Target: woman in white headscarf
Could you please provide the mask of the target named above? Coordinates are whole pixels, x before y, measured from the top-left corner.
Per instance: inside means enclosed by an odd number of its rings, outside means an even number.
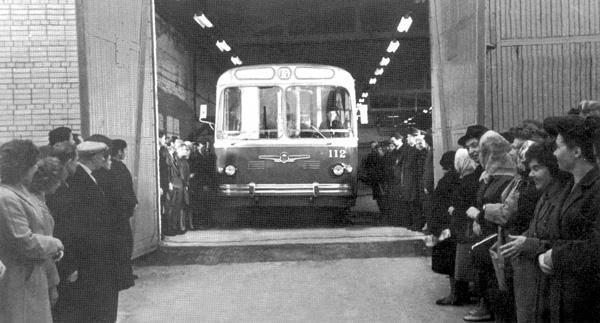
[[[455,155],[454,166],[459,178],[459,183],[452,196],[453,205],[448,210],[450,216],[450,233],[456,240],[457,245],[456,249],[454,275],[454,284],[453,297],[450,299],[442,299],[435,303],[439,305],[461,305],[469,302],[468,290],[469,282],[474,280],[474,271],[470,254],[470,248],[477,238],[472,234],[471,227],[472,222],[466,215],[466,211],[471,205],[475,205],[479,178],[483,169],[470,157],[467,149],[462,148],[457,150]]]

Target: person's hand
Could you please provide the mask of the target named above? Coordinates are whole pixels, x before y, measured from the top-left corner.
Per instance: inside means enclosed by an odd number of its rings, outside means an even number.
[[[78,271],[76,270],[67,277],[67,281],[73,283],[77,281],[78,277]]]
[[[500,254],[505,257],[513,257],[517,256],[521,253],[523,249],[523,245],[527,237],[523,236],[517,236],[509,235],[508,238],[510,241],[507,243],[499,247]]]
[[[4,275],[6,270],[6,269],[5,265],[0,261],[0,278],[1,280]]]
[[[169,183],[169,191],[172,191],[173,189],[173,184],[171,183]]]
[[[52,259],[54,262],[58,262],[59,261],[63,258],[64,254],[64,251],[63,250],[59,250],[53,257]]]
[[[57,288],[56,286],[49,288],[49,298],[51,306],[52,307],[54,307],[57,302],[59,297],[58,293]]]
[[[448,213],[451,215],[453,215],[453,214],[455,210],[456,209],[452,206],[451,205],[448,209]]]
[[[538,263],[542,272],[545,274],[549,275],[553,274],[553,270],[552,257],[551,258],[552,252],[552,248],[544,253],[540,254],[538,257]]]
[[[466,212],[466,214],[469,218],[473,220],[476,219],[480,212],[480,210],[476,208],[471,206]]]
[[[480,224],[476,221],[474,221],[472,227],[474,233],[478,236],[479,236],[483,233],[482,232]]]
[[[439,237],[439,241],[443,241],[451,237],[451,232],[449,228],[445,228],[441,233]]]

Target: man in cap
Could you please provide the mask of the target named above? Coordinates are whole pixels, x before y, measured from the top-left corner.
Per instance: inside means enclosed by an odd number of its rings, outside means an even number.
[[[339,115],[338,114],[338,109],[337,111],[335,107],[329,107],[327,111],[326,118],[320,125],[319,129],[324,130],[332,130],[343,129],[343,125],[342,124],[338,119]],[[333,131],[328,135],[332,137],[337,136],[335,137],[342,135],[339,133],[337,133]]]
[[[486,127],[479,125],[473,125],[468,127],[465,135],[458,139],[458,144],[463,147],[469,151],[469,156],[475,161],[479,164],[479,140],[484,133],[488,131]]]
[[[59,287],[59,300],[56,306],[55,322],[115,322],[117,317],[118,295],[117,267],[118,261],[118,241],[113,238],[114,218],[110,213],[109,203],[92,172],[106,166],[111,156],[107,145],[101,142],[85,141],[77,146],[79,163],[67,189],[63,216],[67,218],[68,228],[57,228],[65,247],[65,257],[59,264],[61,283]]]

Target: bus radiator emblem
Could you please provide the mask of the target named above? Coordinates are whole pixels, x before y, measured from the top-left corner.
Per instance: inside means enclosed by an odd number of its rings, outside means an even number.
[[[298,161],[296,160],[310,159],[311,155],[290,155],[286,152],[283,152],[279,155],[260,155],[259,154],[258,159],[265,160],[271,160],[277,163],[284,163],[282,164]]]

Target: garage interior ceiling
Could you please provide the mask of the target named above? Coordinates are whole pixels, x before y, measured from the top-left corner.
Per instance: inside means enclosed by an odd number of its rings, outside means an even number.
[[[233,49],[245,65],[279,63],[311,63],[337,66],[348,70],[356,80],[357,94],[368,87],[368,81],[384,55],[391,39],[398,39],[401,45],[375,86],[368,89],[372,96],[398,97],[396,108],[403,106],[401,97],[409,97],[415,93],[427,93],[430,88],[429,74],[430,66],[428,16],[428,3],[423,0],[252,0],[155,0],[156,13],[182,33],[190,42],[189,46],[208,56],[216,72],[221,73],[233,67],[228,53],[221,53],[208,34],[217,31]],[[402,16],[409,13],[413,19],[413,23],[408,33],[397,33],[396,28]],[[215,29],[202,29],[193,19],[194,14],[204,12],[214,25]]]

